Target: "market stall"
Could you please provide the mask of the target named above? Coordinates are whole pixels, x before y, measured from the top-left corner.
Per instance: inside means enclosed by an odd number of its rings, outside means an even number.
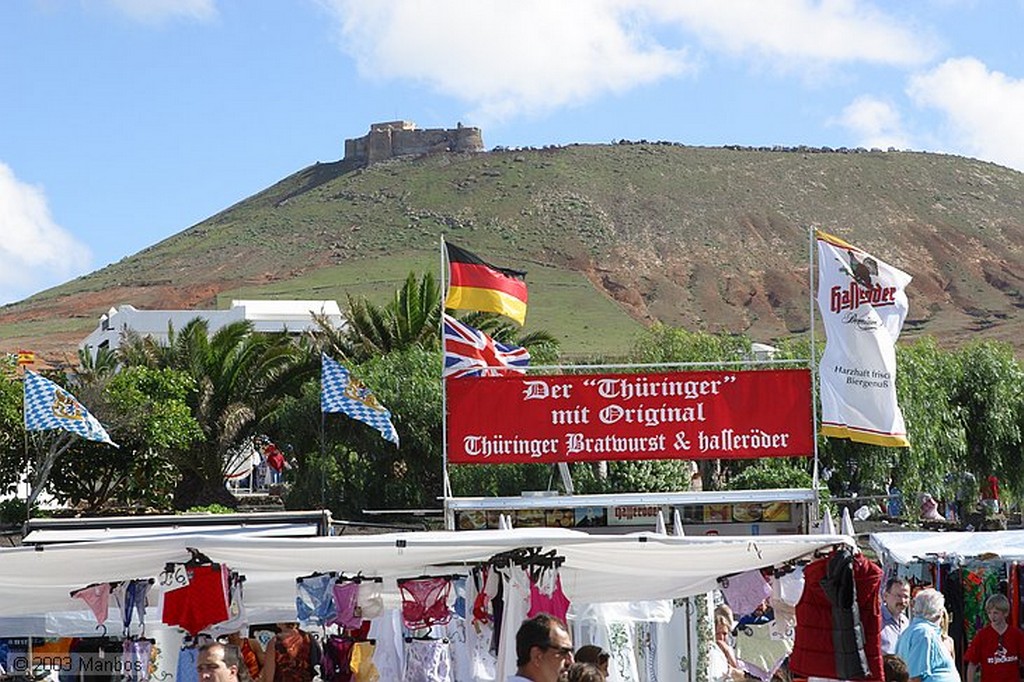
[[[962,666],[962,654],[974,635],[986,622],[984,607],[986,598],[998,592],[1006,595],[1011,604],[1010,625],[1022,626],[1020,585],[1024,574],[1024,531],[993,531],[989,532],[896,532],[872,534],[868,541],[882,564],[887,579],[896,576],[906,578],[913,589],[925,585],[932,585],[944,594],[951,621],[949,632],[956,646],[958,664]]]
[[[484,586],[474,583],[475,571],[500,570],[506,579],[506,603],[511,597],[516,575],[537,575],[538,569],[557,568],[557,583],[575,613],[582,613],[594,605],[625,602],[646,603],[653,614],[668,600],[709,593],[722,585],[719,578],[789,565],[837,547],[853,546],[850,537],[834,535],[715,537],[676,537],[650,533],[615,536],[594,536],[576,531],[553,529],[519,529],[498,531],[398,533],[372,536],[285,538],[185,535],[0,550],[0,636],[87,637],[102,632],[157,637],[166,653],[179,647],[185,628],[167,619],[167,602],[180,586],[175,581],[185,566],[201,557],[200,567],[229,567],[232,574],[241,578],[239,593],[246,623],[269,623],[298,620],[296,596],[297,579],[329,575],[333,578],[373,580],[382,611],[403,615],[407,580],[460,578],[464,586],[463,601],[473,606]],[[89,586],[139,581],[151,584],[144,624],[125,625],[124,610],[111,603],[106,621],[100,624],[76,593]],[[498,656],[498,673],[507,674],[509,645],[507,636]],[[660,621],[667,627],[674,605],[669,600],[667,613],[662,609]],[[310,621],[328,635],[327,623]],[[506,621],[505,629],[512,632],[519,621]],[[447,632],[453,646],[459,642],[457,633]],[[163,669],[175,670],[169,655]],[[648,616],[625,614],[623,620]]]

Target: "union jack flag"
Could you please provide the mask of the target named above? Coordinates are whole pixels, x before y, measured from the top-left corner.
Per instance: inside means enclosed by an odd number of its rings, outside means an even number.
[[[531,357],[525,348],[499,343],[486,334],[444,313],[444,348],[445,352],[443,376],[457,378],[477,376],[497,376],[512,372],[524,373]]]

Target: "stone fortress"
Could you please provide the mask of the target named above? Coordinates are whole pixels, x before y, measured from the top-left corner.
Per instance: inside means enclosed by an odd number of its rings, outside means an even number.
[[[459,123],[455,129],[418,129],[415,123],[407,121],[393,121],[371,124],[369,133],[361,138],[346,139],[344,160],[365,164],[369,164],[404,155],[415,155],[442,152],[483,152],[484,148],[481,129],[476,127],[466,127]]]

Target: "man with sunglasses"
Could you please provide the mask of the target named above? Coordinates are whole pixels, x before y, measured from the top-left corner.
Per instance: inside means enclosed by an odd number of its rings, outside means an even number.
[[[508,682],[560,682],[573,661],[573,647],[571,638],[564,623],[553,616],[545,614],[540,614],[523,622],[516,634],[517,674],[508,678]]]

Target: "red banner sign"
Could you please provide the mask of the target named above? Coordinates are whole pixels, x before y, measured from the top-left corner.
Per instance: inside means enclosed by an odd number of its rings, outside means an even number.
[[[683,372],[648,374],[477,377],[447,380],[448,458],[450,463],[542,463],[608,460],[747,458],[812,455],[814,443],[810,373],[806,368],[727,372]]]

